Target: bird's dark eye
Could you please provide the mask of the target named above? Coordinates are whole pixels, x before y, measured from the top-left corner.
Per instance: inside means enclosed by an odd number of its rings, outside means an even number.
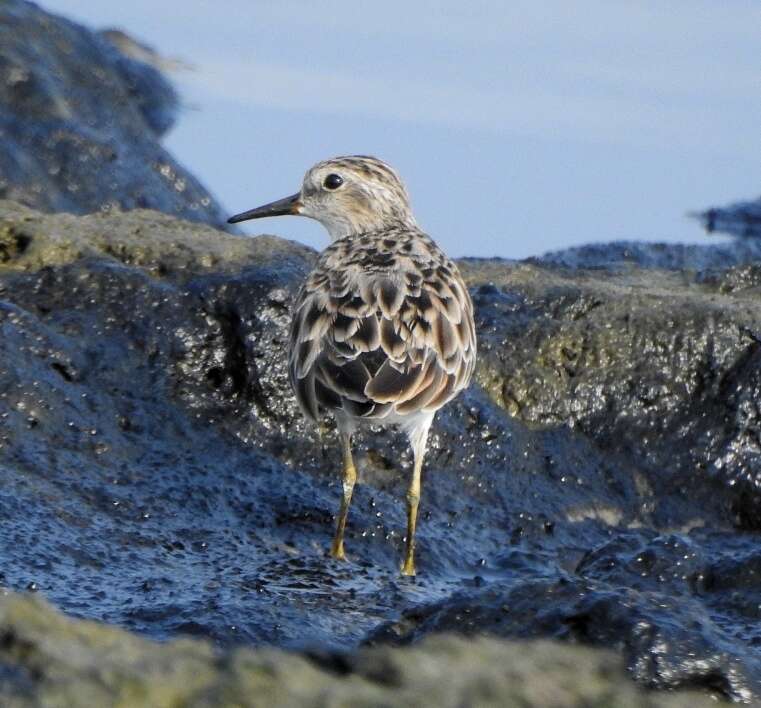
[[[330,190],[334,190],[341,186],[344,180],[339,174],[332,173],[327,175],[325,179],[323,184],[326,189]]]

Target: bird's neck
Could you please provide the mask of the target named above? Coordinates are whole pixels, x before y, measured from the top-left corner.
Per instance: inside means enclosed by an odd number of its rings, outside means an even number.
[[[418,228],[417,223],[413,215],[409,213],[399,217],[383,218],[340,218],[322,221],[323,225],[327,230],[332,241],[348,237],[369,233],[377,233],[395,229],[404,228],[413,230]]]

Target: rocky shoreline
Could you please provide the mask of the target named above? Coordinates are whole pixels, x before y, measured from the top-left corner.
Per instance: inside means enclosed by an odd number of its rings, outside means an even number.
[[[284,355],[292,298],[317,255],[309,248],[272,236],[245,239],[223,231],[224,214],[205,188],[164,150],[159,141],[177,117],[178,99],[151,50],[116,31],[95,33],[21,0],[0,3],[0,519],[0,704],[9,706],[348,705],[697,706],[723,700],[751,703],[761,698],[761,238],[707,246],[620,243],[584,246],[521,261],[465,259],[460,264],[475,302],[480,356],[474,385],[436,418],[424,476],[416,580],[400,578],[397,566],[403,543],[408,447],[390,431],[359,442],[360,477],[347,529],[348,564],[326,556],[339,495],[339,457],[330,428],[320,433],[304,423],[289,389]],[[714,211],[710,228],[737,222],[731,209]],[[754,213],[753,203],[741,215],[743,234]]]
[[[161,640],[189,634],[211,639],[219,648],[245,644],[352,651],[362,644],[411,643],[441,631],[512,638],[555,638],[621,651],[629,674],[649,688],[697,688],[741,702],[758,697],[759,658],[757,417],[760,314],[758,270],[753,264],[693,271],[624,265],[587,269],[540,262],[465,261],[462,265],[476,304],[481,349],[476,385],[439,417],[434,428],[420,530],[420,578],[405,583],[396,572],[404,526],[405,446],[391,434],[377,435],[359,447],[360,481],[346,539],[351,563],[341,564],[325,557],[338,495],[338,455],[329,430],[321,437],[302,422],[288,387],[282,356],[292,295],[315,257],[311,249],[274,237],[245,239],[148,211],[82,217],[41,214],[5,201],[0,206],[0,401],[0,466],[4,481],[0,502],[7,535],[1,577],[8,589],[38,591],[69,615],[106,621]]]

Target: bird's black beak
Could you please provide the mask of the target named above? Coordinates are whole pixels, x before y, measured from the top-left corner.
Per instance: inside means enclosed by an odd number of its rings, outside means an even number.
[[[235,215],[228,219],[228,223],[236,223],[252,219],[285,215],[296,215],[300,213],[301,202],[300,201],[300,192],[288,197],[272,202],[251,210]]]

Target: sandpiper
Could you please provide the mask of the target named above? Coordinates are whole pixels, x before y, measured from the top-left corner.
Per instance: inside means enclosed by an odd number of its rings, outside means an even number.
[[[423,463],[429,430],[436,412],[468,385],[476,362],[476,342],[472,301],[457,267],[416,224],[406,189],[395,170],[380,160],[369,156],[348,156],[322,161],[307,171],[299,193],[231,217],[229,223],[270,216],[303,215],[323,223],[332,240],[299,291],[294,311],[288,353],[290,380],[300,407],[306,416],[317,423],[323,415],[334,415],[343,447],[343,491],[331,555],[344,560],[344,531],[357,473],[352,456],[351,439],[360,424],[398,425],[407,435],[415,458],[407,496],[406,556],[400,572],[415,576],[415,533]]]

